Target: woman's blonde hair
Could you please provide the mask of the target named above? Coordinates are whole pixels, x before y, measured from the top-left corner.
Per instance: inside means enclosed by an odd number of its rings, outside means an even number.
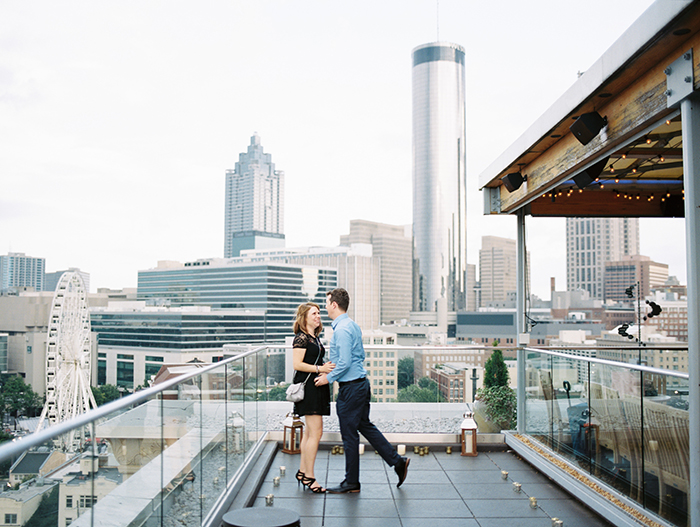
[[[307,329],[306,324],[307,315],[311,308],[315,307],[320,311],[320,307],[315,303],[311,302],[307,302],[298,306],[296,313],[296,316],[293,327],[293,331],[295,335],[302,331],[306,332]],[[323,327],[322,321],[316,329],[314,336],[318,336],[321,332]]]

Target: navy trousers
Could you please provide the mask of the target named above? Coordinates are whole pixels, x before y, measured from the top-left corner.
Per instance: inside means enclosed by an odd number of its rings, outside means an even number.
[[[341,385],[336,407],[345,453],[346,470],[345,482],[349,484],[359,483],[359,432],[363,435],[373,447],[391,467],[400,462],[401,457],[378,429],[369,419],[371,392],[369,381],[365,379],[364,382],[359,382]]]

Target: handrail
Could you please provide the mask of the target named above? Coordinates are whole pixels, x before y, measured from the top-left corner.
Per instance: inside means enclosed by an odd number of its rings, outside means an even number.
[[[662,369],[641,365],[609,360],[568,354],[535,348],[525,347],[525,351],[540,353],[568,359],[573,359],[585,362],[635,370],[647,373],[676,377],[685,379],[689,379],[689,374],[675,371]]]
[[[100,418],[108,416],[114,412],[142,402],[166,390],[191,378],[201,375],[219,367],[257,353],[270,345],[264,345],[241,353],[224,360],[186,374],[172,378],[157,385],[144,389],[91,410],[72,419],[56,424],[45,429],[26,436],[16,441],[12,441],[0,446],[0,462],[76,428],[86,425]]]

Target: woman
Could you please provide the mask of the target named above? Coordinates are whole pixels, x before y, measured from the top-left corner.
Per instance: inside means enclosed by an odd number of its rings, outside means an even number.
[[[294,413],[300,416],[305,416],[306,428],[301,443],[301,454],[300,467],[296,474],[297,480],[315,493],[324,493],[325,489],[316,481],[314,471],[315,460],[323,430],[323,415],[330,415],[330,386],[315,387],[314,380],[319,373],[329,373],[336,366],[329,362],[323,363],[325,350],[318,336],[322,329],[320,309],[317,304],[309,302],[298,307],[293,328],[295,335],[293,343],[293,365],[295,372],[293,383],[305,382],[305,398],[294,405]]]

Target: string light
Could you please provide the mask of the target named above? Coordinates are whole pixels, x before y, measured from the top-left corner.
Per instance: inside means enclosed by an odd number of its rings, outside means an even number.
[[[632,173],[636,173],[637,171],[636,167],[635,169],[634,167],[632,170]]]
[[[666,120],[666,125],[670,125],[671,123],[671,121],[670,120]]]
[[[647,138],[646,140],[646,144],[651,144],[651,139]]]
[[[602,182],[600,185],[601,190],[602,189],[604,188],[604,184]]]
[[[666,159],[662,156],[660,156],[660,162],[664,162],[665,160]]]
[[[619,183],[619,179],[615,179],[615,183]]]
[[[622,154],[622,159],[626,159],[627,155],[626,157],[626,154]]]

